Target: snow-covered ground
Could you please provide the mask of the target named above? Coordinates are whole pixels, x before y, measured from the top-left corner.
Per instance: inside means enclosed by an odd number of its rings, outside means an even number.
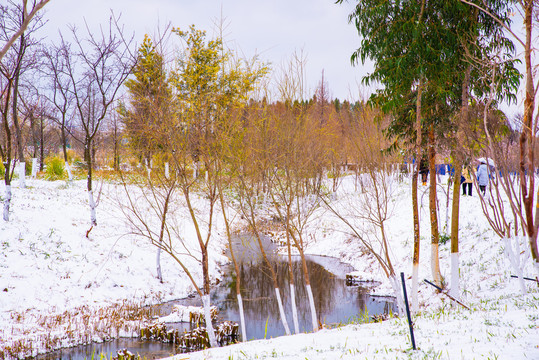
[[[192,292],[192,286],[177,264],[166,255],[162,256],[164,284],[156,280],[155,249],[144,240],[131,235],[118,207],[119,188],[105,181],[97,210],[98,225],[89,232],[90,215],[84,181],[76,181],[68,185],[63,181],[28,180],[24,190],[14,186],[10,222],[0,222],[0,349],[5,355],[19,347],[29,348],[33,354],[50,347],[67,346],[73,342],[107,338],[113,327],[116,335],[131,335],[137,325],[122,319],[132,307],[180,298]],[[358,325],[352,324],[336,329],[265,340],[254,341],[177,356],[178,359],[333,359],[337,358],[358,359],[432,358],[451,359],[539,359],[539,287],[531,281],[526,283],[528,294],[521,295],[518,281],[509,276],[514,273],[504,253],[504,242],[494,234],[482,212],[478,196],[461,197],[460,231],[460,261],[461,299],[471,310],[451,305],[449,299],[421,281],[419,288],[420,313],[414,316],[415,340],[419,350],[411,350],[408,324],[405,315],[379,323]],[[335,256],[352,265],[359,271],[384,282],[374,293],[391,294],[391,288],[375,261],[365,256],[362,247],[346,233],[346,227],[326,211],[318,210],[308,227],[308,253]],[[407,179],[397,185],[391,201],[394,210],[388,224],[391,253],[397,273],[405,272],[410,297],[413,240],[410,184]],[[420,187],[422,239],[420,261],[420,279],[430,279],[430,222],[428,214],[428,187]],[[226,259],[222,254],[225,239],[223,226],[217,214],[210,260],[210,272],[215,279],[220,277],[218,268]],[[450,242],[440,246],[441,272],[450,287]],[[440,226],[445,234],[445,194],[440,186]],[[183,236],[195,242],[192,229],[185,224]],[[195,279],[201,280],[200,267],[192,263]],[[535,277],[529,259],[524,274]],[[349,176],[343,185],[353,186],[353,177]],[[523,258],[528,250],[526,242],[522,240]],[[1,183],[0,194],[5,193]]]

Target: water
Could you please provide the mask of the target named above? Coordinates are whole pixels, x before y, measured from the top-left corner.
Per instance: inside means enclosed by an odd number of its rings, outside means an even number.
[[[372,296],[368,294],[369,288],[345,286],[345,274],[355,269],[333,258],[318,256],[308,256],[307,261],[315,305],[320,323],[332,326],[345,323],[362,316],[367,311],[369,316],[388,313],[393,306],[391,299]],[[286,334],[280,320],[278,305],[275,298],[275,292],[270,272],[260,255],[257,243],[249,236],[238,236],[233,245],[236,257],[240,264],[241,290],[243,301],[247,335],[248,340],[276,337]],[[173,353],[172,345],[154,341],[143,341],[136,339],[118,339],[107,343],[86,345],[57,351],[39,356],[39,360],[67,359],[72,360],[91,359],[93,354],[116,354],[117,350],[126,348],[133,353],[137,353],[149,359],[166,357]],[[239,323],[239,313],[236,294],[236,276],[233,265],[223,267],[224,277],[220,285],[211,290],[212,305],[219,306],[219,320],[229,320]],[[264,246],[268,254],[271,254],[271,261],[276,272],[290,330],[294,332],[291,307],[287,256],[273,254],[276,245],[265,239]],[[301,259],[297,255],[293,259],[293,265],[300,332],[312,332],[310,308],[303,280]],[[201,300],[196,296],[167,303],[160,306],[157,311],[163,315],[168,315],[175,304],[198,306],[202,306]],[[190,324],[168,324],[169,328],[177,328],[181,331],[191,329]]]
[[[140,354],[148,359],[158,359],[172,356],[174,353],[173,345],[154,341],[143,341],[138,339],[120,338],[108,342],[83,345],[59,350],[36,357],[37,360],[57,360],[55,359],[69,360],[100,359],[100,354],[108,354],[104,359],[110,359],[111,355],[116,356],[117,351],[121,349],[126,349],[135,354]]]
[[[352,319],[361,316],[367,310],[369,315],[388,313],[392,305],[387,298],[373,297],[368,294],[369,288],[348,287],[345,283],[345,274],[354,270],[351,266],[341,263],[338,259],[319,256],[307,256],[307,262],[316,311],[320,323],[332,326],[348,322]],[[248,237],[235,239],[243,245],[234,244],[234,248],[242,248],[241,254],[236,254],[240,263],[241,292],[244,304],[247,338],[254,339],[268,338],[284,335],[285,331],[280,319],[273,283],[269,269],[259,254],[258,245],[252,243]],[[223,282],[222,290],[213,293],[212,304],[219,304],[220,317],[240,323],[236,294],[236,276],[232,265],[226,267],[226,276]],[[301,260],[299,256],[295,256],[292,263],[295,282],[296,300],[299,320],[300,332],[312,332],[312,323],[308,296],[304,285]],[[293,333],[293,324],[289,284],[289,273],[287,256],[273,255],[271,259],[279,281],[279,285],[289,327]],[[267,252],[273,250],[274,244],[264,242]]]

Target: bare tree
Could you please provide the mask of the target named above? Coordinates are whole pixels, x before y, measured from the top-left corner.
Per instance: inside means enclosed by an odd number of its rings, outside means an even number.
[[[68,80],[67,82],[57,82],[58,87],[70,87],[62,90],[67,94],[71,93],[74,109],[82,134],[77,139],[84,144],[84,156],[87,166],[87,188],[91,213],[91,227],[97,225],[96,210],[96,202],[94,197],[92,180],[94,143],[113,104],[123,83],[130,74],[135,62],[131,49],[132,39],[125,40],[123,30],[118,24],[118,18],[112,14],[109,20],[108,29],[97,34],[93,32],[86,26],[87,39],[80,38],[75,27],[70,28],[74,41],[75,50],[71,48],[63,35],[59,46],[60,52],[58,56],[64,58],[60,61],[64,69],[59,69]]]
[[[54,119],[60,131],[63,155],[68,176],[70,182],[73,178],[67,153],[68,137],[76,138],[72,132],[75,113],[74,102],[74,91],[67,71],[68,63],[74,61],[71,49],[69,43],[64,43],[60,46],[53,45],[44,49],[43,54],[46,62],[45,69],[45,76],[49,79],[46,90],[45,95],[48,101],[55,110],[56,115]]]
[[[10,29],[10,35],[7,39],[3,40],[4,44],[0,50],[0,62],[3,58],[18,38],[25,32],[31,21],[36,15],[50,0],[43,0],[39,1],[33,0],[30,1],[26,0],[22,0],[22,5],[20,6],[22,10],[22,20],[20,24]],[[17,7],[14,1],[10,0],[8,5],[0,5],[0,13],[5,14],[9,6]],[[1,19],[4,19],[3,15]]]
[[[386,224],[389,220],[393,210],[392,205],[396,196],[394,178],[385,170],[376,166],[370,166],[363,175],[364,185],[364,191],[358,194],[354,191],[350,192],[344,192],[340,201],[331,203],[328,199],[323,198],[325,204],[348,228],[352,236],[357,239],[367,253],[375,259],[388,279],[396,296],[399,312],[402,313],[404,303],[402,298],[396,270],[392,259],[390,239],[386,229]]]
[[[525,95],[522,127],[519,142],[520,151],[519,182],[525,218],[525,226],[535,270],[539,275],[539,252],[537,243],[539,223],[539,212],[533,204],[536,196],[539,205],[539,199],[535,185],[535,165],[537,137],[539,129],[539,112],[536,106],[536,98],[539,87],[535,78],[536,72],[532,59],[537,50],[534,46],[533,30],[537,27],[538,21],[534,17],[537,12],[537,0],[523,0],[515,3],[515,9],[519,12],[523,19],[525,35],[522,37],[500,19],[490,10],[485,2],[479,5],[466,0],[459,0],[462,2],[478,9],[495,19],[499,24],[505,28],[522,47],[525,67]]]
[[[21,185],[24,186],[24,159],[22,135],[19,120],[19,110],[18,106],[19,94],[19,85],[22,73],[30,67],[26,62],[25,52],[32,42],[24,33],[30,25],[29,34],[41,25],[40,17],[36,17],[37,21],[30,24],[37,11],[49,1],[38,3],[34,1],[32,9],[29,13],[27,1],[23,1],[21,6],[10,0],[7,5],[0,5],[1,16],[0,21],[0,41],[6,42],[0,51],[1,101],[0,111],[2,116],[3,132],[3,144],[0,144],[0,156],[5,164],[6,171],[4,177],[4,181],[6,185],[3,217],[5,221],[9,221],[9,212],[11,197],[11,181],[14,171],[14,166],[12,150],[13,142],[17,145],[18,155],[21,165],[20,175],[22,176]],[[19,46],[15,48],[11,47],[20,37]]]

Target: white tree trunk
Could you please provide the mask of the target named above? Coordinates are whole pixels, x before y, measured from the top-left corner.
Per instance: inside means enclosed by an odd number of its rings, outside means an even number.
[[[26,178],[26,163],[24,162],[20,162],[19,165],[19,188],[25,188],[26,186],[25,180]]]
[[[439,255],[439,245],[438,243],[434,244],[431,243],[431,271],[434,282],[436,285],[440,286],[441,282],[440,273],[439,258],[438,253]]]
[[[297,309],[295,295],[295,288],[293,284],[291,282],[290,287],[290,294],[291,298],[292,310],[294,326],[295,334],[299,334],[299,323]]]
[[[451,253],[451,286],[449,295],[456,299],[460,299],[459,280],[459,253],[457,252],[453,252],[455,253]]]
[[[306,286],[306,290],[308,295],[311,312],[311,316],[313,328],[313,331],[319,331],[318,322],[316,308],[315,309],[314,299],[312,291],[310,284]]]
[[[206,324],[206,327],[211,347],[218,347],[218,345],[213,327],[210,308],[210,298],[208,294],[202,295],[202,299],[204,308]]]
[[[193,175],[194,179],[197,179],[198,175],[198,162],[193,162]]]
[[[69,163],[66,160],[65,164],[68,175],[68,181],[70,181],[70,183],[73,179],[73,177]]]
[[[246,328],[245,323],[244,312],[243,303],[242,299],[241,294],[237,294],[237,297],[240,315],[240,324],[242,335],[242,341],[247,341]]]
[[[389,276],[388,279],[390,283],[395,294],[395,295],[397,302],[397,312],[400,314],[404,314],[404,300],[402,290],[402,286],[396,276],[392,275],[394,276]]]
[[[527,290],[524,282],[523,275],[523,270],[524,264],[521,264],[520,253],[520,249],[519,238],[515,239],[515,248],[513,251],[512,242],[512,238],[504,238],[505,249],[504,250],[505,253],[518,278],[520,289],[523,295],[527,293]]]
[[[96,204],[93,195],[93,191],[89,191],[88,193],[89,197],[89,202],[91,214],[91,225],[93,226],[97,225],[96,214]]]
[[[163,278],[161,268],[161,251],[162,251],[160,246],[158,246],[157,249],[156,261],[157,277],[162,284],[163,282]]]
[[[8,184],[5,188],[5,196],[4,203],[3,220],[5,221],[9,221],[9,212],[11,199],[12,195],[11,186],[9,185]]]
[[[167,178],[168,180],[170,172],[169,169],[169,164],[167,161],[165,164],[165,178]]]
[[[413,266],[412,279],[412,313],[417,313],[419,310],[418,289],[419,277],[418,273],[419,269],[419,264],[414,264]]]
[[[286,335],[291,335],[291,333],[288,325],[283,306],[282,301],[280,294],[279,288],[275,288],[276,298],[277,296],[278,305],[280,313],[281,320],[283,325],[284,326]]]
[[[32,158],[32,170],[31,177],[35,179],[37,177],[38,165],[37,158]]]

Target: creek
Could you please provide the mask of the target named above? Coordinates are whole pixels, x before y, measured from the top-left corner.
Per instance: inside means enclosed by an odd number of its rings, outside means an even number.
[[[335,258],[320,256],[307,256],[307,261],[315,305],[318,315],[319,322],[328,327],[332,327],[366,316],[386,314],[393,310],[393,299],[389,297],[369,296],[370,287],[354,286],[346,286],[345,275],[355,269]],[[273,284],[269,270],[263,260],[257,245],[250,236],[236,236],[233,246],[240,268],[241,288],[248,339],[260,339],[280,336],[285,334],[280,318]],[[59,350],[38,356],[37,360],[49,360],[60,359],[79,360],[100,358],[92,355],[102,353],[115,356],[118,350],[127,348],[131,352],[152,359],[170,356],[173,351],[173,345],[150,340],[122,338],[107,342],[73,347]],[[219,321],[227,320],[239,323],[240,318],[237,304],[236,289],[236,277],[233,264],[222,267],[223,276],[221,282],[211,290],[211,304],[219,308]],[[279,284],[289,326],[294,332],[292,318],[289,283],[288,257],[275,253],[276,245],[266,239],[264,245],[279,279]],[[299,320],[300,332],[312,331],[310,309],[303,279],[301,260],[299,256],[294,256],[292,260]],[[168,315],[174,305],[203,306],[197,295],[155,306],[156,313],[162,316]],[[167,328],[176,328],[183,332],[191,330],[191,325],[186,323],[167,324]]]

